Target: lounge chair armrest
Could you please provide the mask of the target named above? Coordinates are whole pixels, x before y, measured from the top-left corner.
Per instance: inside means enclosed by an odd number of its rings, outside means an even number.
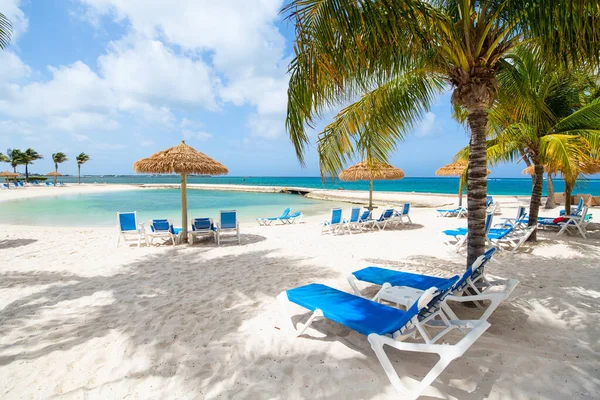
[[[488,293],[487,290],[483,293],[478,295],[468,295],[464,296],[448,295],[446,298],[447,301],[465,302],[479,301],[482,300],[493,300],[500,297],[504,300],[509,297],[512,292],[516,287],[519,283],[519,280],[513,279],[502,281],[496,281],[492,282],[492,286],[498,286],[503,285],[506,287],[501,291],[497,291]]]

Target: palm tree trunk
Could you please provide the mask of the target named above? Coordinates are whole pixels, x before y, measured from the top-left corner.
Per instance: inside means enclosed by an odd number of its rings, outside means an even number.
[[[78,164],[78,184],[82,183],[80,181],[80,172],[81,166],[82,165]]]
[[[572,183],[565,179],[565,215],[569,216],[571,213],[571,196],[573,187]]]
[[[369,203],[368,210],[371,211],[373,210],[373,205],[372,201],[373,197],[373,181],[371,178],[369,185]]]
[[[462,174],[459,179],[459,184],[458,203],[458,207],[462,207],[463,199],[464,178],[464,177]]]
[[[485,252],[485,230],[486,208],[487,184],[487,164],[486,141],[486,129],[488,118],[486,103],[478,103],[468,108],[468,121],[471,132],[470,149],[468,168],[467,190],[468,194],[467,205],[468,203],[468,231],[467,266],[472,265],[478,257]]]
[[[54,183],[55,187],[57,183],[57,175],[56,175],[58,172],[58,165],[59,164],[55,163],[55,173],[56,173],[54,177]]]
[[[556,205],[554,201],[554,197],[555,195],[553,182],[551,173],[547,173],[547,187],[548,195],[547,200],[545,205],[545,209],[552,209],[556,207]]]
[[[28,171],[28,163],[25,163],[25,179],[27,183],[29,182]]]
[[[16,165],[13,165],[13,172],[16,173]]]
[[[534,166],[534,183],[530,202],[529,219],[528,225],[531,226],[536,225],[537,223],[541,201],[543,186],[543,182],[544,166],[540,162],[539,157],[536,153],[533,158]],[[528,241],[532,242],[537,240],[537,230],[530,235]]]

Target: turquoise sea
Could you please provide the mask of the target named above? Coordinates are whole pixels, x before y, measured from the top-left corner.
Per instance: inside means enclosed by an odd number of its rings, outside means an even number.
[[[162,189],[158,190],[137,190],[91,194],[71,194],[49,197],[0,202],[0,222],[9,224],[75,226],[115,226],[117,211],[137,211],[140,221],[147,221],[152,218],[171,218],[179,226],[180,216],[180,189]],[[188,190],[189,217],[210,217],[217,218],[219,210],[236,209],[242,221],[253,221],[256,217],[277,216],[288,206],[295,211],[301,211],[306,215],[313,215],[325,212],[333,206],[331,202],[312,200],[297,195],[273,193],[257,193],[193,190]],[[323,181],[319,178],[245,177],[190,177],[188,183],[234,184],[334,189],[359,190],[368,190],[368,182],[345,182],[329,180]],[[400,181],[378,181],[373,184],[376,191],[433,193],[455,194],[458,187],[458,178],[406,178]],[[87,176],[81,179],[86,183],[137,184],[148,183],[179,183],[179,176],[154,176],[134,175],[130,176]],[[502,178],[489,180],[489,193],[499,195],[529,195],[531,188],[531,179]],[[588,180],[580,183],[575,192],[600,195],[600,180]],[[76,182],[78,178],[65,176],[60,179],[67,184]],[[556,192],[564,190],[564,183],[556,179]]]
[[[318,177],[234,177],[230,176],[220,177],[208,177],[190,176],[187,183],[226,184],[318,188],[327,189],[368,190],[370,184],[366,181],[348,182],[328,179],[323,181]],[[448,177],[431,177],[419,178],[411,177],[396,181],[375,181],[374,186],[374,191],[433,193],[440,193],[453,194],[458,192],[458,178]],[[101,183],[142,184],[179,183],[179,177],[174,175],[160,175],[156,176],[140,175],[130,175],[110,176],[86,176],[81,178],[83,183]],[[488,183],[488,193],[495,195],[528,195],[531,191],[531,178],[489,178]],[[580,182],[574,192],[585,193],[600,196],[600,179],[591,179]],[[554,179],[556,192],[564,191],[564,182],[559,179]],[[60,177],[63,182],[77,182],[77,177],[66,177]],[[544,183],[544,195],[547,190]]]

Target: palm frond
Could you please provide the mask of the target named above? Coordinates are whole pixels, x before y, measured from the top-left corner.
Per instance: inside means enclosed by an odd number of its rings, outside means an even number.
[[[4,14],[0,13],[0,49],[5,49],[9,46],[13,32],[11,23],[8,19]]]

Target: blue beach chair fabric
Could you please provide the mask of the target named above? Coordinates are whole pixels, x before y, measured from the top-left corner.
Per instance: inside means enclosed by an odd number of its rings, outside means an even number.
[[[410,203],[405,203],[400,211],[396,212],[394,218],[404,225],[405,225],[407,221],[409,224],[412,224],[412,221],[409,215],[410,209]]]
[[[211,218],[194,218],[191,223],[191,231],[188,232],[188,242],[191,246],[197,237],[206,236],[212,236],[216,243],[216,229]]]
[[[384,230],[386,227],[388,223],[390,223],[393,218],[394,214],[394,209],[390,208],[389,208],[384,210],[384,211],[377,220],[372,220],[373,226],[375,226],[380,230]]]
[[[468,239],[468,228],[455,228],[457,229],[445,230],[443,232],[445,235],[453,237],[456,241],[455,247],[457,252],[465,245]],[[493,213],[487,213],[485,223],[485,231],[486,239],[487,241],[487,236],[489,232],[492,227],[493,217]]]
[[[392,385],[403,399],[417,399],[443,371],[452,360],[461,356],[491,325],[486,321],[449,321],[445,318],[440,321],[433,321],[440,313],[439,306],[441,299],[447,293],[434,287],[429,289],[406,311],[397,309],[381,304],[320,284],[311,284],[282,292],[278,297],[287,328],[296,330],[291,320],[290,306],[294,304],[313,312],[306,323],[296,332],[298,336],[303,334],[316,318],[324,317],[366,336]],[[418,384],[409,387],[402,383],[384,350],[386,345],[402,351],[433,353],[440,355],[440,359]],[[441,337],[457,327],[464,335],[458,343],[454,345],[436,343]],[[443,331],[431,339],[424,327],[433,322],[443,322]],[[401,341],[418,333],[422,335],[425,343],[408,343]]]
[[[346,231],[350,234],[351,234],[351,230],[355,228],[358,223],[360,216],[360,207],[353,207],[351,210],[350,218],[346,219],[343,220],[343,223],[341,227],[342,231]]]
[[[581,215],[583,207],[583,203],[584,203],[583,197],[580,197],[578,204],[576,208],[571,210],[571,215],[576,216]],[[566,214],[566,210],[562,209],[559,214],[560,216],[564,216]]]
[[[297,221],[302,219],[303,215],[303,213],[301,212],[295,212],[293,213],[288,215],[288,216],[283,222],[290,224],[294,224]]]
[[[231,237],[235,240],[236,238],[239,245],[241,241],[239,226],[239,222],[237,219],[237,210],[224,210],[220,212],[220,221],[215,224],[215,237],[217,242],[217,246],[220,246],[221,242],[223,239],[222,237],[223,233],[231,233],[235,234]]]
[[[463,207],[456,207],[458,208],[448,209],[437,209],[436,211],[439,213],[438,216],[445,217],[454,217],[459,218],[463,217],[467,215],[467,209]]]
[[[326,232],[330,234],[334,234],[339,230],[343,223],[342,216],[342,208],[333,208],[331,211],[331,216],[330,220],[321,222],[321,227],[322,225],[321,234]]]
[[[145,241],[146,245],[148,244],[144,224],[137,224],[137,216],[136,212],[118,212],[117,215],[118,225],[117,223],[118,233],[117,248],[121,241],[125,242],[130,241],[129,238],[132,237],[134,241],[137,241],[138,247],[140,247],[142,239]]]

